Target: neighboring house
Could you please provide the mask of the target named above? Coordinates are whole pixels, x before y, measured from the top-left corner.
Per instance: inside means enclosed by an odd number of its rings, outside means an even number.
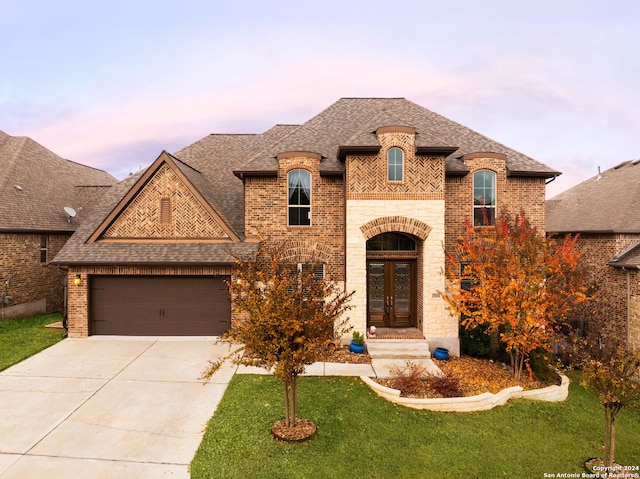
[[[67,274],[66,270],[57,265],[52,265],[51,261],[70,237],[105,189],[117,181],[108,173],[63,159],[29,138],[12,136],[0,131],[0,304],[0,317],[7,318],[64,310],[64,286]]]
[[[640,349],[640,160],[622,162],[617,166],[587,180],[547,201],[547,233],[551,235],[579,234],[578,248],[584,255],[583,259],[591,282],[599,287],[596,298],[600,301],[608,315],[605,324],[597,325],[605,334],[614,335],[631,347]]]
[[[316,272],[355,291],[349,316],[353,327],[363,333],[368,326],[418,328],[433,345],[448,347],[455,355],[459,351],[458,318],[451,315],[439,293],[444,289],[445,248],[451,252],[468,219],[480,226],[493,223],[496,215],[524,210],[539,231],[545,228],[545,182],[560,173],[526,156],[402,98],[380,99],[343,98],[302,125],[279,125],[260,135],[210,135],[173,155],[163,152],[148,169],[112,188],[55,259],[57,263],[69,266],[69,335],[78,336],[93,334],[219,334],[231,326],[231,302],[225,282],[232,279],[233,263],[228,250],[241,256],[255,253],[260,236],[271,242],[285,242],[288,246],[285,260],[301,268],[312,263],[323,264]]]

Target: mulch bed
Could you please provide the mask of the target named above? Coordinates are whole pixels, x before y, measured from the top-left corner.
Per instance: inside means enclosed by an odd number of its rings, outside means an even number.
[[[514,386],[520,386],[526,390],[542,388],[552,384],[560,384],[560,379],[545,383],[536,379],[529,380],[526,370],[522,372],[527,377],[517,382],[511,374],[508,367],[500,363],[484,359],[463,356],[459,358],[453,357],[448,360],[434,360],[435,364],[442,370],[445,375],[458,381],[463,396],[472,396],[487,392],[496,393],[503,389]],[[428,378],[421,381],[417,392],[405,396],[420,398],[429,397],[438,398],[445,397],[433,388]],[[385,386],[394,388],[394,379],[378,379],[377,382]]]
[[[364,353],[354,353],[349,350],[348,346],[339,346],[335,351],[328,353],[326,357],[323,360],[326,362],[342,363],[365,364],[371,364],[371,359],[368,354]]]
[[[290,427],[285,425],[284,420],[279,421],[274,424],[271,429],[271,433],[274,438],[280,441],[288,443],[303,443],[312,438],[317,429],[316,425],[311,420],[303,419],[296,419],[296,427]]]

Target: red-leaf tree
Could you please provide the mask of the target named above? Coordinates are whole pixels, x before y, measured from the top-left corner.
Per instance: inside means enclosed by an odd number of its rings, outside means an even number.
[[[495,227],[475,228],[467,222],[464,236],[460,239],[454,254],[447,254],[448,290],[442,295],[454,312],[462,314],[462,325],[467,328],[484,325],[488,333],[498,333],[510,356],[512,372],[515,378],[519,379],[531,351],[541,348],[549,350],[557,331],[575,305],[587,299],[584,276],[577,267],[580,255],[575,249],[577,237],[568,236],[560,243],[540,235],[521,212],[513,221],[507,216],[498,217]]]
[[[305,371],[305,367],[325,357],[328,350],[345,334],[351,329],[344,313],[350,308],[349,303],[353,293],[344,292],[335,282],[314,275],[315,265],[307,264],[303,267],[282,261],[285,246],[271,246],[262,242],[256,260],[235,257],[235,275],[229,285],[233,299],[234,311],[240,314],[225,337],[231,341],[242,343],[245,354],[235,360],[239,363],[263,367],[271,371],[284,384],[285,412],[284,426],[294,429],[297,419],[297,377]],[[221,361],[211,365],[204,375],[207,380],[220,365]]]

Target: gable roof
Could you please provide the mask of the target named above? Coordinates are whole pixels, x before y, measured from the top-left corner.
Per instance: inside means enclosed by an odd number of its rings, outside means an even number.
[[[52,262],[60,264],[113,264],[168,265],[172,264],[189,265],[229,264],[233,262],[229,252],[242,257],[254,254],[257,249],[257,243],[159,242],[115,242],[95,241],[127,203],[127,199],[135,195],[136,185],[141,186],[144,175],[153,173],[153,165],[118,183],[103,198],[89,220],[85,222],[65,245]],[[256,148],[263,148],[290,131],[295,126],[279,125],[262,134],[210,135],[172,155],[165,152],[160,157],[169,158],[188,180],[195,190],[232,230],[235,239],[242,239],[244,230],[244,195],[242,182],[232,174],[233,168],[242,164]]]
[[[0,131],[0,231],[11,232],[73,232],[86,217],[104,191],[118,181],[104,171],[64,159],[27,137],[14,137]],[[72,207],[77,213],[77,217],[69,218],[63,207]]]
[[[547,215],[546,228],[548,233],[576,233],[580,232],[599,233],[640,233],[640,160],[622,162],[615,167],[601,173],[548,200],[546,204]]]
[[[345,171],[340,151],[367,151],[380,146],[374,131],[383,126],[406,126],[416,128],[416,145],[418,152],[437,151],[447,153],[446,169],[448,174],[463,174],[469,171],[460,158],[465,154],[481,151],[505,154],[507,167],[509,175],[550,177],[559,176],[559,172],[527,156],[490,139],[472,130],[403,98],[342,98],[316,116],[293,130],[272,146],[258,153],[237,172],[238,177],[249,174],[273,174],[277,169],[277,154],[290,151],[310,151],[322,155],[320,174],[336,174]]]

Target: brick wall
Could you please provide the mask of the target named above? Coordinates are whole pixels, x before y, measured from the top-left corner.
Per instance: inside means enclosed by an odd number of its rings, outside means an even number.
[[[9,286],[6,291],[12,299],[10,306],[46,299],[46,309],[48,313],[62,311],[64,306],[64,280],[66,271],[57,266],[49,264],[70,237],[68,234],[22,234],[2,233],[0,237],[0,291],[4,291],[5,281],[11,278]],[[47,237],[47,262],[41,262],[41,236]]]
[[[545,179],[539,178],[508,177],[506,173],[505,159],[495,158],[485,158],[477,157],[464,162],[471,169],[470,173],[463,177],[447,177],[446,182],[446,238],[445,243],[447,252],[452,253],[458,238],[463,235],[465,227],[465,221],[473,222],[473,173],[481,169],[487,169],[496,172],[496,195],[497,215],[507,214],[513,217],[523,209],[530,223],[543,235],[546,226],[545,191]]]
[[[640,345],[640,324],[637,306],[640,295],[640,276],[637,270],[629,273],[619,268],[614,268],[606,265],[615,256],[640,240],[640,235],[628,234],[612,234],[581,234],[576,247],[583,254],[582,263],[587,273],[588,281],[598,287],[594,300],[601,308],[604,313],[602,323],[590,325],[593,331],[601,331],[604,335],[616,337],[625,343],[630,335],[632,344]],[[628,305],[627,296],[628,292],[632,301]],[[627,332],[627,324],[628,320],[632,329]]]
[[[299,257],[301,261],[315,260],[325,262],[325,276],[335,281],[344,281],[344,183],[342,177],[321,177],[319,171],[319,159],[301,156],[280,159],[277,178],[261,177],[250,177],[245,180],[245,231],[248,237],[261,235],[269,242],[287,242],[292,250],[291,258]],[[287,172],[299,168],[305,169],[311,172],[311,226],[287,226],[288,185]]]
[[[151,276],[155,275],[192,276],[203,276],[207,275],[222,276],[232,276],[232,267],[218,266],[108,266],[70,266],[67,281],[68,295],[67,318],[67,326],[70,337],[87,337],[90,333],[90,304],[89,291],[91,275],[140,275]],[[81,285],[74,285],[76,274],[80,274],[81,280]],[[235,318],[235,313],[232,313],[232,322]]]

